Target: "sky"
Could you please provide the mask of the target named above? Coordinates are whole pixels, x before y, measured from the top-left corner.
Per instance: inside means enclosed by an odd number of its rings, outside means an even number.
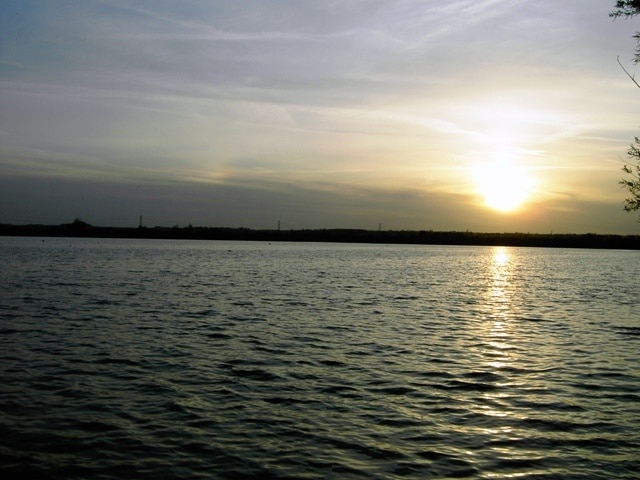
[[[640,70],[632,61],[640,18],[611,20],[614,0],[269,0],[251,1],[3,0],[0,6],[0,224],[62,224],[79,218],[93,225],[106,226],[145,226],[208,226],[293,229],[340,228],[498,232],[640,234],[639,216],[622,211],[626,192],[619,186],[627,149],[640,129],[640,93],[617,63],[617,57],[632,75]]]

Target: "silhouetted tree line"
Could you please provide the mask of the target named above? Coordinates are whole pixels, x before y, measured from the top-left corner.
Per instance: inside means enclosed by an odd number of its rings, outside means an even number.
[[[101,238],[164,239],[217,240],[285,242],[326,242],[392,244],[419,244],[540,247],[630,249],[640,249],[640,235],[578,234],[489,233],[452,231],[408,230],[323,229],[280,230],[257,230],[245,228],[213,227],[164,227],[140,228],[97,227],[78,219],[72,223],[54,226],[40,225],[19,225],[0,224],[0,236],[76,237]]]

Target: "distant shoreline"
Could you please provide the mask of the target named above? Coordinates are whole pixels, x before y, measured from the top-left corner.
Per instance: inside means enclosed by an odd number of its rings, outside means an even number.
[[[278,230],[257,230],[246,228],[214,227],[138,227],[134,228],[120,227],[98,227],[77,220],[70,224],[52,225],[22,225],[0,224],[0,236],[111,238],[152,239],[219,240],[311,242],[369,243],[378,244],[418,244],[539,247],[620,249],[640,250],[640,235],[584,234],[488,233],[462,231],[402,230],[327,229]]]

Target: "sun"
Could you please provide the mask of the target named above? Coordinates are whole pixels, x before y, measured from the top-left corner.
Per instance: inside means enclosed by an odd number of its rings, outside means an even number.
[[[532,179],[527,170],[522,167],[515,164],[507,159],[501,158],[491,163],[479,168],[476,172],[476,181],[477,189],[484,199],[485,205],[497,211],[506,213],[518,210],[525,202],[529,195],[532,184]]]

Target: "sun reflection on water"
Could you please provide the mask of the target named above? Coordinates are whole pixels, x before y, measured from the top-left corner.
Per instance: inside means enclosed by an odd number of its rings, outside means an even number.
[[[507,419],[515,414],[508,405],[512,394],[502,388],[513,388],[519,382],[511,378],[508,373],[518,361],[517,335],[513,321],[514,317],[513,302],[516,288],[514,283],[515,263],[513,252],[507,247],[494,247],[488,254],[485,273],[486,283],[481,299],[483,317],[479,334],[483,337],[481,352],[483,368],[492,376],[495,389],[483,393],[483,399],[476,407],[480,414],[488,418],[501,419],[502,425],[485,426],[482,430],[484,434],[500,439],[510,438],[513,433]]]
[[[507,247],[495,247],[492,253],[489,267],[488,278],[488,290],[485,302],[486,312],[494,322],[494,326],[497,334],[504,327],[501,322],[507,320],[511,313],[511,302],[513,291],[513,286],[511,282],[513,264],[510,251]]]
[[[493,261],[494,265],[498,267],[502,267],[506,266],[509,261],[510,255],[508,250],[504,247],[495,247],[493,254]]]

